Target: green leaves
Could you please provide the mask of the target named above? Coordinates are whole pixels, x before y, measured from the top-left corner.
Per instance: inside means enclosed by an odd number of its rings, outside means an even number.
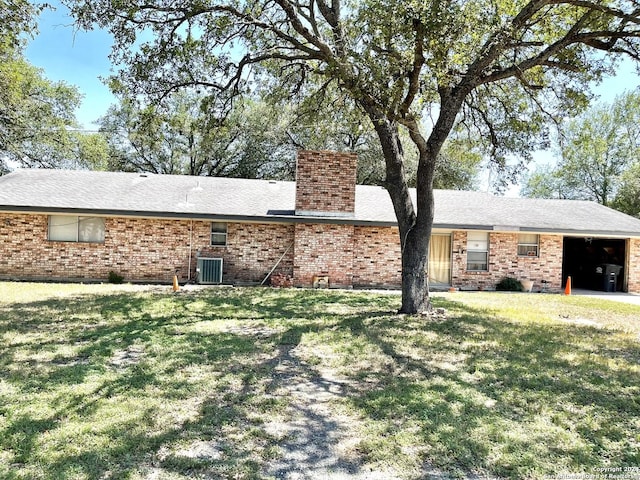
[[[636,191],[633,172],[637,170],[637,166],[640,161],[640,95],[636,92],[629,92],[616,98],[613,104],[600,104],[593,107],[577,118],[566,122],[561,129],[562,135],[559,146],[559,162],[555,168],[538,172],[530,177],[525,192],[528,196],[588,199],[606,205],[613,203],[628,213],[637,214],[638,210],[631,198]],[[624,188],[624,198],[614,201],[622,185]]]
[[[27,62],[21,53],[27,39],[37,31],[37,16],[44,9],[52,6],[19,0],[8,2],[0,1],[0,174],[9,171],[9,166],[63,168],[83,168],[104,163],[105,150],[100,151],[101,139],[90,135],[86,137],[76,131],[78,127],[75,116],[75,109],[79,106],[82,96],[76,87],[60,82],[53,82],[46,78],[44,72]]]
[[[620,177],[619,187],[616,195],[611,205],[613,208],[633,216],[640,218],[640,163],[636,158],[634,164],[626,170]]]
[[[157,173],[256,178],[292,178],[295,154],[285,134],[288,117],[286,112],[276,110],[264,102],[246,101],[236,103],[224,120],[219,118],[217,109],[208,102],[209,98],[192,90],[177,93],[171,96],[164,105],[140,104],[130,99],[123,98],[120,105],[111,107],[108,113],[101,120],[101,131],[108,140],[111,156],[108,168],[113,170],[146,171]]]
[[[19,53],[24,45],[24,36],[30,36],[37,30],[36,21],[37,15],[46,6],[25,0],[0,0],[0,60],[3,60],[8,56]]]
[[[482,86],[510,81],[509,89],[514,88],[533,98],[522,117],[524,126],[539,109],[553,114],[554,102],[566,111],[583,104],[576,92],[584,91],[585,82],[596,79],[609,69],[616,55],[635,52],[638,33],[628,20],[636,14],[631,1],[620,1],[615,10],[583,2],[501,1],[473,0],[464,2],[449,0],[412,1],[373,0],[324,3],[290,2],[201,0],[179,3],[167,0],[144,6],[123,2],[67,0],[68,4],[85,28],[93,24],[109,27],[117,39],[114,59],[120,63],[119,81],[133,94],[144,94],[154,101],[161,101],[178,88],[199,88],[211,96],[222,110],[230,107],[229,97],[282,81],[294,96],[309,96],[314,86],[324,83],[318,77],[334,81],[357,103],[375,106],[388,118],[398,121],[407,115],[421,115],[425,108],[445,101],[441,94],[450,89],[450,95],[461,95],[472,102],[483,95],[470,95]],[[595,60],[590,52],[605,49],[612,55]],[[492,121],[493,109],[489,109],[487,120]],[[553,95],[538,95],[549,89]],[[493,88],[489,95],[500,95]]]
[[[16,162],[23,166],[71,166],[75,157],[73,151],[75,144],[73,134],[69,129],[76,126],[74,109],[80,104],[81,96],[76,88],[61,82],[52,82],[45,78],[41,70],[31,65],[17,55],[16,57],[0,64],[0,151],[6,159]]]

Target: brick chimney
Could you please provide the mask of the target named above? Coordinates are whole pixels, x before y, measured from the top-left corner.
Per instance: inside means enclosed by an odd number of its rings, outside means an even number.
[[[348,218],[354,216],[355,206],[355,194],[357,159],[358,154],[328,151],[317,151],[299,150],[297,158],[296,183],[296,197],[295,214],[303,216],[323,216]]]

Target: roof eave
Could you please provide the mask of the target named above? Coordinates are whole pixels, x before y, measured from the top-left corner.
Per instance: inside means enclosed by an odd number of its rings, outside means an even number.
[[[11,213],[51,214],[88,215],[107,217],[144,218],[155,219],[176,219],[237,222],[264,223],[304,223],[358,225],[365,226],[392,227],[397,226],[397,222],[349,218],[293,215],[244,215],[222,214],[210,214],[194,212],[139,211],[135,210],[101,209],[96,209],[60,207],[40,207],[22,206],[0,205],[0,212]]]
[[[145,211],[108,209],[97,209],[58,207],[0,205],[0,212],[13,213],[91,215],[109,217],[144,218],[157,219],[175,219],[217,221],[259,223],[302,223],[352,225],[378,227],[397,227],[397,221],[350,218],[291,215],[251,215],[211,214],[192,212]],[[475,224],[466,225],[457,223],[434,223],[432,228],[447,230],[475,230],[513,232],[523,232],[569,236],[590,237],[640,238],[640,231],[585,230],[542,227],[510,226],[502,226]]]
[[[596,230],[572,229],[549,227],[508,226],[482,225],[444,224],[440,224],[434,223],[434,228],[445,228],[453,230],[474,230],[491,231],[509,233],[532,233],[556,235],[585,237],[630,238],[640,238],[640,231],[608,230]]]
[[[640,231],[624,231],[602,230],[587,230],[569,229],[537,228],[523,227],[520,231],[543,234],[553,234],[566,236],[589,237],[623,238],[640,238]]]

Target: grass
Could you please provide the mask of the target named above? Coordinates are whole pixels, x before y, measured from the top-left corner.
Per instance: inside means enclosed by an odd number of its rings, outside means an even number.
[[[294,361],[296,379],[338,379],[345,388],[327,404],[333,413],[353,421],[349,434],[353,439],[344,455],[356,460],[360,473],[373,470],[394,472],[400,478],[429,478],[429,471],[460,479],[471,474],[513,478],[541,478],[562,473],[593,474],[604,468],[640,467],[640,307],[584,298],[534,294],[458,293],[436,297],[436,306],[447,308],[447,318],[435,319],[393,314],[400,304],[398,296],[356,292],[249,289],[210,289],[173,295],[168,288],[144,290],[131,286],[0,283],[0,479],[102,479],[273,478],[269,466],[285,457],[283,445],[292,439],[273,425],[287,422],[297,402],[285,388],[295,377],[282,377],[282,367]]]

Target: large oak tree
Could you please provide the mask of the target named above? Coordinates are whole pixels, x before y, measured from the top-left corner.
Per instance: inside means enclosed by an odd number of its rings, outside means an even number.
[[[567,112],[584,102],[587,83],[613,71],[615,59],[623,54],[638,58],[640,6],[635,0],[170,0],[147,2],[104,0],[67,0],[81,26],[91,29],[95,24],[109,28],[116,38],[113,62],[123,67],[119,79],[134,91],[161,99],[174,90],[189,86],[212,92],[209,108],[223,110],[233,96],[259,85],[263,88],[289,86],[292,96],[310,96],[327,84],[337,87],[368,116],[379,139],[385,162],[386,184],[398,221],[402,251],[402,312],[417,312],[429,306],[426,270],[434,212],[433,184],[437,155],[458,121],[485,134],[494,146],[494,157],[500,160],[509,149],[521,154],[533,145],[531,133],[540,133],[543,116]],[[400,133],[405,128],[419,153],[415,204],[410,197]],[[426,113],[433,121],[429,129],[424,129],[421,116]]]

